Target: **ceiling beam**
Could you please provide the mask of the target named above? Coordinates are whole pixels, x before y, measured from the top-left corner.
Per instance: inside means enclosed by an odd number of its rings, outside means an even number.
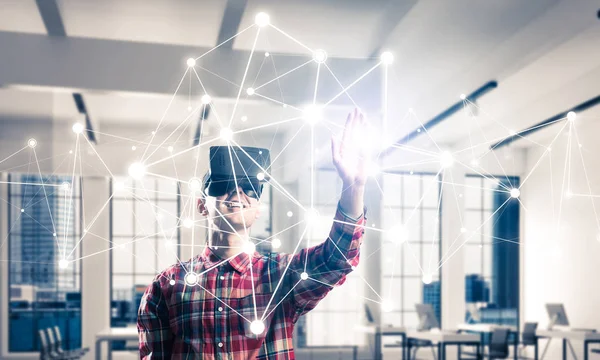
[[[238,33],[240,24],[247,4],[247,0],[228,0],[226,4],[217,40],[217,44],[220,44]],[[233,40],[231,40],[221,46],[222,48],[231,49],[233,48]]]
[[[163,94],[172,95],[186,70],[186,60],[190,57],[197,57],[212,49],[195,47],[100,39],[66,37],[59,40],[45,35],[7,32],[0,32],[0,48],[12,50],[3,55],[0,71],[0,86],[42,87],[63,88],[74,92],[89,91],[106,91]],[[216,98],[236,98],[250,54],[247,50],[225,50],[218,48],[198,60],[195,68],[209,94]],[[312,98],[317,67],[315,63],[309,63],[302,67],[258,90],[257,93],[280,101],[283,93],[285,104],[303,104]],[[360,107],[377,109],[381,101],[381,71],[373,71],[349,91]],[[333,58],[328,60],[328,64],[342,84],[350,84],[376,64],[374,60]],[[260,70],[260,56],[255,56],[248,70],[248,77],[257,87],[277,77],[274,68],[265,66]],[[319,78],[318,101],[327,101],[340,92],[341,88],[334,78],[323,75]],[[306,62],[310,58],[298,56],[273,56],[279,75]],[[332,104],[341,105],[352,104],[344,94]],[[195,80],[191,95],[195,96],[203,93]],[[180,95],[189,96],[187,85],[180,88]],[[247,98],[243,90],[241,98]]]
[[[61,15],[59,6],[56,0],[36,0],[36,3],[44,24],[46,29],[49,36],[65,37],[66,35],[64,24]]]

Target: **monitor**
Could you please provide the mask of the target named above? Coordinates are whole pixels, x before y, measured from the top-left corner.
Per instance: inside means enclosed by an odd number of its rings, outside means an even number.
[[[550,321],[548,327],[550,330],[554,325],[565,326],[569,326],[569,324],[564,306],[563,304],[546,304],[546,308]]]
[[[417,304],[415,305],[419,320],[419,324],[418,331],[425,331],[437,328],[438,330],[440,327],[437,317],[431,304]]]

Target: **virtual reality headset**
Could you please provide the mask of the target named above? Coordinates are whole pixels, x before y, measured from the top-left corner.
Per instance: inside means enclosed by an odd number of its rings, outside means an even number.
[[[203,182],[203,192],[207,195],[216,197],[224,195],[229,193],[236,188],[236,183],[248,197],[259,199],[262,193],[264,183],[268,182],[269,176],[263,171],[269,168],[270,164],[270,154],[268,149],[251,147],[244,147],[212,146],[209,151],[210,158],[209,165],[209,170],[204,177]]]

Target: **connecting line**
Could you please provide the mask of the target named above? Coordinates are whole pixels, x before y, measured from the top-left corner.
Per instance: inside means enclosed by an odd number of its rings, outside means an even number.
[[[392,144],[391,147],[411,152],[422,155],[426,155],[434,157],[439,157],[439,154],[422,149],[414,147],[409,145],[403,144]]]
[[[247,31],[248,30],[253,27],[257,25],[255,24],[254,23],[242,30],[236,34],[225,40],[216,46],[212,48],[200,56],[194,59],[197,61],[199,60],[213,51],[217,49],[226,43]]]
[[[206,142],[200,144],[181,151],[177,153],[167,156],[167,157],[146,165],[148,167],[156,165],[173,158],[186,153],[194,150],[198,147],[200,147],[209,144],[218,140],[220,139],[216,136],[215,138],[205,141]]]
[[[110,176],[114,178],[115,177],[105,162],[102,158],[97,151],[95,147],[89,140],[86,136],[83,136],[84,138],[87,142],[90,147],[91,147],[95,154],[104,166],[110,175]],[[81,148],[80,144],[79,147],[80,148]],[[80,162],[81,164],[81,159]]]
[[[175,91],[171,97],[171,98],[158,124],[156,129],[152,135],[147,147],[146,147],[144,152],[142,156],[142,163],[144,162],[146,154],[160,127],[176,95],[184,80],[186,75],[189,70],[189,67],[184,73]]]
[[[304,237],[307,231],[307,230],[306,226],[293,252],[290,256],[290,260],[288,261],[284,270],[268,303],[265,309],[265,313],[267,312],[281,284],[284,280],[286,274],[291,264],[291,258],[293,258],[297,252],[301,243],[302,243]],[[261,320],[265,318],[264,313],[261,319]]]
[[[92,220],[88,226],[90,229],[99,217],[102,212],[110,202],[114,195],[115,194],[111,194],[111,196],[110,196],[96,215]],[[64,258],[65,260],[69,258],[77,248],[80,243],[86,235],[88,229],[84,229],[84,233],[81,237],[77,242],[74,247],[68,255]],[[66,252],[66,235],[65,236],[65,254]],[[66,234],[66,230],[65,229],[65,234]],[[71,208],[71,206],[68,207]]]
[[[578,145],[579,152],[581,159],[588,187],[588,191],[590,196],[592,195],[592,191],[588,174],[585,164],[585,163],[582,151],[580,146]],[[593,199],[590,197],[591,202],[594,212],[598,228],[600,229],[600,220],[598,217],[597,211]],[[578,134],[575,127],[574,127],[574,131],[576,139],[578,144],[580,144],[580,142]]]
[[[463,247],[465,243],[469,241],[473,236],[473,234],[470,236],[463,242],[461,244],[453,253],[448,256],[442,256],[443,261],[441,261],[437,269],[435,270],[437,271],[459,250]],[[501,209],[512,199],[508,198],[505,202],[498,207],[480,226],[473,231],[473,233],[474,233],[479,230]]]
[[[222,126],[222,124],[220,120],[220,116],[218,114],[216,107],[212,105],[212,101],[210,101],[209,104],[210,108],[214,113],[218,123],[221,128]],[[205,94],[208,94],[208,92],[204,85],[194,67],[192,69],[195,75]],[[240,85],[240,90],[242,86],[243,85]]]
[[[296,39],[290,35],[285,32],[274,25],[273,24],[269,24],[270,26],[271,27],[299,45],[306,49],[307,50],[311,53],[313,53],[313,50]]]
[[[251,51],[250,52],[248,60],[242,79],[241,85],[239,88],[235,103],[233,108],[228,127],[230,127],[236,112],[239,101],[240,96],[244,86],[249,68],[256,46],[257,42],[260,32],[260,27],[258,27]]]
[[[442,150],[433,137],[430,133],[427,128],[421,121],[416,113],[412,112],[412,113],[419,124],[429,138],[440,152],[442,151]]]
[[[327,64],[325,61],[324,63],[323,63],[334,79],[343,90],[344,88],[344,87],[341,83],[337,77],[331,69]],[[345,93],[351,101],[356,108],[360,108],[348,92],[345,91]]]
[[[301,131],[304,128],[305,124],[303,123],[292,137],[287,143],[281,150],[278,155],[274,158],[266,169],[267,173],[276,161],[284,152],[287,148]]]
[[[497,182],[499,186],[503,188],[509,193],[511,189],[510,189],[503,184],[503,183],[493,176],[488,174],[487,175],[463,163],[456,159],[454,160],[469,170],[484,178],[488,180]]]
[[[304,211],[307,211],[302,204],[296,199],[281,185],[277,181],[270,173],[270,178],[269,182],[278,185],[274,188],[281,192],[297,205]],[[247,156],[249,160],[255,164],[263,173],[267,174],[266,170],[247,153],[246,150],[233,140],[230,141]]]
[[[34,183],[19,182],[5,181],[0,181],[0,184],[20,185],[40,186],[53,187],[61,187],[61,185],[59,184],[54,184]]]
[[[251,323],[251,320],[250,320],[245,317],[240,313],[222,300],[210,291],[199,284],[197,284],[200,288],[208,293],[212,296],[218,301],[223,304],[228,308],[245,320],[250,323]]]
[[[254,95],[270,101],[276,103],[285,107],[288,107],[299,111],[303,111],[303,110],[299,108],[285,103],[280,101],[266,96],[255,92]]]
[[[453,185],[459,187],[475,189],[487,191],[491,192],[504,193],[509,193],[509,191],[499,190],[494,188],[490,188],[474,186],[462,184],[456,184],[452,182],[440,181],[441,184],[446,184]]]
[[[268,309],[268,305],[267,307],[261,318],[261,321],[264,321],[264,319],[269,317],[272,313],[272,312],[276,310],[279,305],[289,296],[289,294],[293,292],[293,291],[299,284],[299,283],[304,280],[298,280],[294,286],[285,294],[279,302],[275,305],[271,311],[267,314],[266,313]]]
[[[551,142],[549,146],[538,160],[532,169],[529,173],[521,183],[520,187],[523,187],[524,185],[537,168],[545,155],[550,152],[550,149],[554,143],[559,137],[568,123],[565,123]]]
[[[40,178],[40,180],[42,183],[41,187],[42,187],[46,201],[47,206],[51,222],[52,223],[53,233],[56,233],[56,229],[52,214],[51,208],[50,207],[48,198],[46,190],[44,185],[44,181],[39,164],[36,151],[35,152],[35,148],[33,148],[33,153],[35,157],[37,167]],[[66,241],[66,233],[65,235],[65,243]]]
[[[234,135],[259,129],[269,127],[286,123],[298,120],[303,118],[301,117],[294,117],[292,118],[286,119],[275,122],[269,123],[270,124],[259,125],[255,127],[245,129],[234,132],[233,133]]]
[[[146,160],[152,157],[167,141],[174,134],[184,125],[190,120],[195,113],[199,110],[202,105],[196,107],[193,111],[188,114],[184,120],[180,122],[174,130],[167,136],[163,140],[150,154],[147,158],[143,159],[142,158],[142,163]],[[157,132],[158,131],[155,131],[155,133],[152,137],[152,140]],[[189,126],[189,124],[185,125]],[[148,148],[147,146],[146,151]]]
[[[26,146],[21,149],[10,155],[4,159],[2,160],[0,160],[0,164],[6,161],[12,157],[18,154],[30,146]]]
[[[371,68],[364,74],[358,78],[345,88],[339,93],[326,103],[325,102],[324,107],[328,105],[334,101],[339,97],[345,93],[352,87],[361,80],[374,70],[381,65],[381,62],[379,62]]]
[[[312,62],[314,61],[311,59],[294,68],[290,70],[259,86],[254,88],[255,91],[273,82],[278,80],[287,75],[303,67]]]

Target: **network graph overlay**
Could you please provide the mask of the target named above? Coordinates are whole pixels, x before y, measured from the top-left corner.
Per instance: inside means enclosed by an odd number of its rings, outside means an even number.
[[[377,69],[383,72],[382,103],[380,124],[365,130],[372,133],[371,140],[361,142],[371,150],[368,162],[370,181],[374,182],[382,197],[386,196],[380,182],[382,174],[395,169],[408,169],[417,165],[433,165],[437,168],[436,181],[426,188],[421,198],[403,221],[396,219],[387,229],[376,225],[381,219],[372,219],[363,227],[370,232],[382,233],[381,239],[398,247],[404,246],[419,267],[424,285],[431,283],[435,275],[461,248],[482,231],[483,227],[511,201],[520,201],[521,189],[541,162],[552,160],[548,157],[554,144],[566,133],[567,141],[564,168],[560,194],[551,194],[552,201],[561,203],[575,196],[596,197],[591,190],[576,126],[577,114],[570,112],[566,118],[557,120],[560,125],[555,136],[549,144],[540,144],[524,137],[535,146],[544,149],[538,161],[518,187],[508,186],[487,172],[480,163],[481,159],[490,157],[500,164],[497,153],[488,146],[500,140],[521,135],[506,128],[505,136],[474,143],[463,149],[450,151],[437,144],[413,110],[409,108],[405,114],[388,114],[388,76],[395,57],[391,52],[383,52],[375,64],[344,87],[328,64],[328,53],[322,49],[312,49],[272,23],[268,14],[260,13],[255,16],[255,23],[198,57],[187,59],[185,70],[169,103],[148,142],[143,143],[114,134],[107,134],[126,141],[131,140],[132,148],[143,146],[143,155],[128,167],[129,178],[138,181],[151,177],[171,180],[188,185],[189,194],[180,194],[184,210],[181,215],[168,214],[178,219],[175,228],[160,228],[159,233],[150,235],[163,237],[167,249],[175,255],[178,245],[173,240],[179,227],[191,229],[192,237],[191,251],[185,257],[193,258],[206,244],[204,238],[199,238],[197,228],[207,229],[207,218],[200,217],[195,206],[196,201],[203,197],[201,177],[206,168],[194,163],[194,177],[182,179],[175,173],[170,176],[155,170],[157,166],[193,152],[197,155],[219,142],[228,145],[232,170],[237,149],[251,158],[240,144],[239,138],[260,130],[292,122],[302,122],[301,128],[310,127],[310,138],[305,140],[310,146],[310,200],[307,205],[296,199],[272,172],[273,167],[291,167],[295,165],[282,163],[281,155],[291,143],[284,144],[280,153],[273,157],[271,165],[265,169],[255,162],[262,172],[258,174],[235,174],[239,176],[257,176],[259,180],[266,179],[273,190],[296,207],[301,220],[266,239],[259,239],[248,236],[248,230],[239,235],[230,224],[231,230],[246,241],[238,251],[252,257],[258,244],[265,243],[277,250],[282,244],[281,237],[293,242],[294,255],[304,246],[310,246],[307,235],[318,220],[319,214],[315,208],[315,178],[318,146],[315,142],[316,129],[330,132],[332,136],[339,136],[343,126],[324,117],[324,111],[338,98],[344,96],[357,106],[349,91]],[[414,254],[409,241],[410,236],[409,225],[426,196],[442,183],[441,189],[465,185],[454,181],[449,171],[452,167],[463,167],[466,171],[496,182],[499,186],[493,190],[509,194],[508,199],[476,228],[467,229],[461,221],[460,235],[447,240],[450,244],[437,262],[433,262],[431,256],[421,263]],[[84,166],[81,151],[84,141],[113,178],[113,172],[84,134],[84,124],[75,123],[71,129],[76,135],[71,167],[71,181],[60,184],[46,183],[40,169],[37,149],[38,139],[27,139],[25,146],[1,160],[0,164],[22,152],[30,152],[32,160],[28,169],[39,174],[40,181],[32,184],[9,180],[9,184],[37,186],[44,195],[52,225],[51,231],[60,254],[59,269],[69,269],[94,254],[81,257],[77,251],[89,230],[116,194],[152,204],[148,196],[134,194],[124,182],[116,182],[111,196],[95,216],[84,224],[80,238],[75,242],[67,240],[68,215],[62,237],[53,220],[48,197],[60,194],[67,210],[72,208],[74,185]],[[253,43],[242,78],[237,82],[223,79],[238,86],[233,108],[227,116],[223,116],[211,97],[211,89],[206,88],[196,68],[199,60],[243,33],[254,33]],[[249,71],[251,62],[274,55],[256,51],[257,41],[269,31],[275,31],[304,49],[307,60],[300,65],[252,88]],[[311,98],[307,98],[303,107],[261,94],[264,87],[306,66],[315,66],[316,76]],[[241,96],[259,98],[296,113],[291,117],[237,130],[234,122],[240,115]],[[213,114],[219,127],[218,136],[200,140],[197,145],[175,153],[172,146],[166,146],[168,140],[189,126],[191,119],[208,110]],[[192,82],[201,87],[203,94],[199,105],[193,108],[191,100],[188,109],[189,115],[171,132],[166,134],[164,120],[177,95],[182,95],[187,79],[191,95]],[[417,122],[433,146],[422,147],[396,143],[388,140],[390,129],[398,127],[397,122],[408,117]],[[382,311],[391,311],[393,303],[399,301],[393,297],[393,281],[383,284],[381,295],[361,276],[376,296],[364,300],[380,304]],[[277,304],[272,303],[278,291],[278,285],[264,313],[257,313],[254,297],[254,319],[243,318],[249,322],[252,333],[259,334],[265,331],[264,319],[279,306],[285,297]],[[319,78],[325,71],[336,80],[340,90],[327,100],[319,97]],[[572,166],[579,154],[588,187],[578,194],[571,186]],[[414,155],[410,161],[381,165],[380,154],[388,148],[397,148]],[[465,121],[472,121],[485,112],[464,95],[460,95],[464,105]],[[184,279],[188,286],[199,286],[199,279],[211,268],[201,273],[193,273],[193,260]],[[301,237],[286,239],[286,231],[300,226]],[[305,269],[298,281],[315,281]],[[562,210],[554,214],[556,226],[560,229]],[[107,251],[122,251],[126,246],[113,244]],[[380,261],[368,253],[361,256],[366,261]],[[142,244],[149,236],[132,239],[128,244],[136,242]],[[593,200],[592,206],[599,230],[600,225]],[[511,243],[511,239],[496,238],[492,240]],[[236,313],[225,300],[216,299]],[[383,211],[392,213],[392,208],[384,206]],[[441,193],[436,210],[440,213]],[[166,211],[156,208],[156,216]],[[162,156],[164,147],[168,150],[168,156]],[[395,264],[403,260],[395,258],[391,260]],[[436,236],[430,242],[433,250]],[[299,130],[289,141],[297,137]],[[521,206],[527,212],[526,203]],[[159,134],[166,135],[160,140]]]

